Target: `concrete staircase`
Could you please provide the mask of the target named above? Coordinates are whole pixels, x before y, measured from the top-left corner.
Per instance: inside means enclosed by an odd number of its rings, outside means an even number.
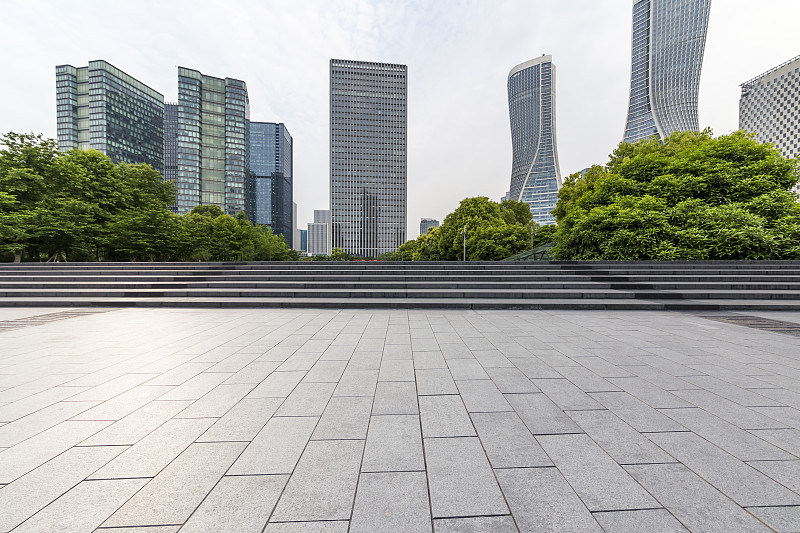
[[[747,261],[739,262],[379,262],[113,263],[46,263],[0,264],[0,306],[215,307],[403,308],[528,309],[767,310],[800,310],[800,261]]]

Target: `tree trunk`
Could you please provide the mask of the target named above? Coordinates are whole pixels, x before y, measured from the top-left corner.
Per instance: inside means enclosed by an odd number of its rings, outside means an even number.
[[[14,251],[14,263],[21,263],[22,255],[20,251],[16,251],[15,253]]]

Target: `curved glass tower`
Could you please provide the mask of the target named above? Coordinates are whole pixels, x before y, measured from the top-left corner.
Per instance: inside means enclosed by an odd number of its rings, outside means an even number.
[[[657,134],[661,140],[676,131],[698,131],[698,91],[707,31],[711,0],[633,0],[632,56],[630,100],[624,138],[625,142],[635,142]]]
[[[556,145],[555,112],[555,67],[549,54],[513,67],[508,77],[508,94],[513,153],[511,184],[507,198],[526,203],[530,206],[534,221],[540,224],[553,224],[555,220],[551,213],[557,202],[557,192],[561,185],[561,180]]]

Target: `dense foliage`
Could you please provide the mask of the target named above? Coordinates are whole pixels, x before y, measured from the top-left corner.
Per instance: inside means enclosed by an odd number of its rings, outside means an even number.
[[[408,241],[402,245],[392,254],[386,254],[383,258],[391,260],[404,260],[427,261],[431,260],[452,261],[462,260],[464,252],[464,231],[466,227],[466,258],[471,261],[484,260],[500,260],[552,240],[555,227],[549,226],[540,226],[532,221],[532,215],[527,204],[509,200],[499,204],[484,197],[476,197],[463,200],[455,211],[446,216],[441,226],[429,229],[427,234],[420,235],[417,239]]]
[[[594,166],[583,175],[573,174],[567,178],[559,193],[559,202],[554,213],[558,221],[557,244],[553,251],[554,258],[565,260],[661,260],[800,259],[800,205],[790,188],[798,182],[798,160],[784,158],[773,145],[756,143],[747,133],[739,132],[715,138],[708,130],[700,133],[686,132],[673,134],[662,144],[653,138],[634,144],[623,143],[614,151],[606,167]]]
[[[95,150],[58,152],[54,141],[29,134],[7,133],[0,140],[0,206],[0,257],[28,260],[58,260],[81,261],[104,260],[288,260],[297,258],[297,253],[289,249],[281,237],[273,234],[268,227],[254,227],[241,212],[235,217],[224,214],[218,206],[202,206],[183,216],[170,213],[165,207],[174,197],[173,185],[163,182],[159,173],[147,165],[115,164],[107,156]]]

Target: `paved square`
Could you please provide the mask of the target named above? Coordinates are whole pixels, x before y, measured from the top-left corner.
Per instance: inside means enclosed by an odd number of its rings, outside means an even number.
[[[38,309],[0,309],[0,531],[143,533],[227,531],[241,533],[466,532],[800,532],[800,337],[682,313],[574,311],[400,311],[144,309]],[[800,313],[757,312],[748,314],[800,324]]]

